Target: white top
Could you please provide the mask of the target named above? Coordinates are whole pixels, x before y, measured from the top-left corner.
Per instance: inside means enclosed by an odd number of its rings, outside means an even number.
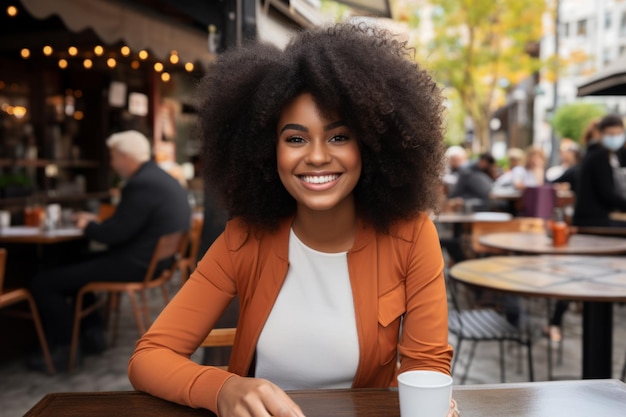
[[[347,264],[347,253],[322,253],[305,246],[291,229],[289,245],[289,270],[280,292],[258,340],[255,377],[268,379],[284,390],[303,389],[320,389],[351,388],[359,359],[359,348],[353,299]]]

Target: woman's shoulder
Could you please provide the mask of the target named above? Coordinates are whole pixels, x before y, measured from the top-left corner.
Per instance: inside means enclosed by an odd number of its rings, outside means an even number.
[[[261,245],[277,239],[284,235],[286,236],[289,230],[289,226],[291,219],[282,220],[276,228],[272,229],[255,228],[248,223],[241,217],[235,217],[227,222],[223,234],[227,248],[232,251],[236,251],[240,249],[245,245]]]
[[[388,236],[408,242],[414,242],[425,232],[432,232],[436,234],[436,229],[431,219],[427,213],[421,212],[407,219],[398,220],[391,225],[388,232]]]

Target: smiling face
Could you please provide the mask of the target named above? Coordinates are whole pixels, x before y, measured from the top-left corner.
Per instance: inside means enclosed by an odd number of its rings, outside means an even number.
[[[284,108],[278,121],[277,164],[278,173],[282,183],[290,194],[297,202],[298,210],[324,211],[336,208],[347,202],[353,203],[353,192],[361,173],[361,158],[357,140],[339,116],[326,117],[321,115],[312,96],[306,93],[298,96]]]

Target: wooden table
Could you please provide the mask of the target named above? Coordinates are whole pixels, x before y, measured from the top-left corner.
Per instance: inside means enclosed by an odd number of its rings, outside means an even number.
[[[467,213],[445,212],[433,216],[433,222],[443,224],[471,223],[476,222],[502,222],[511,220],[513,216],[509,213],[503,212],[481,212]]]
[[[626,302],[626,259],[621,257],[575,256],[565,255],[553,256],[500,256],[477,259],[457,263],[450,270],[451,278],[472,286],[496,290],[525,296],[584,301],[583,322],[583,347],[582,374],[583,378],[610,378],[612,374],[612,302]]]
[[[493,223],[510,221],[513,217],[510,213],[500,212],[477,212],[467,213],[446,212],[431,216],[435,224],[449,224],[453,225],[453,234],[455,239],[459,239],[463,232],[463,228],[470,224],[478,222],[488,222]]]
[[[605,417],[623,417],[626,401],[626,385],[619,380],[587,380],[583,381],[563,381],[486,385],[453,386],[453,396],[457,402],[462,417],[545,417],[557,416],[578,417],[600,416]],[[62,393],[48,394],[23,417],[101,417],[122,416],[145,417],[161,416],[174,417],[215,417],[213,413],[206,410],[194,409],[178,405],[139,392],[104,392],[100,393]],[[349,390],[292,391],[288,394],[298,403],[307,417],[400,417],[398,394],[396,389],[359,389]]]
[[[490,247],[509,251],[517,253],[538,254],[570,254],[593,255],[605,255],[626,253],[626,238],[592,235],[581,235],[575,234],[571,236],[566,246],[556,247],[552,245],[552,239],[543,233],[507,232],[505,233],[491,233],[480,236],[478,240],[480,244]]]
[[[65,228],[48,231],[42,231],[39,227],[19,226],[14,226],[12,227],[0,229],[0,243],[20,243],[43,244],[51,244],[73,240],[83,239],[83,233],[81,229],[73,228]]]

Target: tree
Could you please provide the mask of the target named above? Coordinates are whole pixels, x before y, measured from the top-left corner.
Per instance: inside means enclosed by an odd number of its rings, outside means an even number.
[[[557,108],[552,120],[552,127],[560,138],[569,138],[577,142],[579,142],[587,126],[592,120],[603,116],[606,112],[605,108],[601,105],[588,103],[578,102],[563,105]]]
[[[465,113],[473,121],[474,135],[480,145],[480,150],[487,150],[489,142],[489,121],[492,113],[505,102],[507,89],[535,73],[541,68],[541,63],[535,54],[528,53],[530,46],[536,45],[542,34],[542,16],[547,9],[546,0],[405,0],[397,5],[399,9],[398,19],[406,21],[417,33],[421,26],[432,24],[432,33],[421,32],[414,43],[419,54],[437,80],[447,88],[455,90],[458,94]]]

